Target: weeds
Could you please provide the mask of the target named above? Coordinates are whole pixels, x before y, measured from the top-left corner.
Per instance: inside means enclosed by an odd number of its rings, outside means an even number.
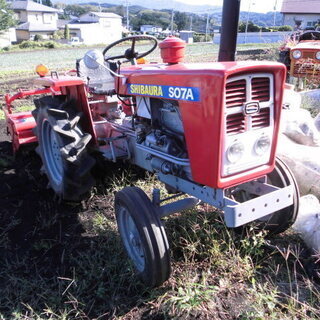
[[[114,193],[129,185],[139,186],[150,196],[154,187],[159,188],[165,197],[167,192],[154,176],[131,167],[103,163],[97,174],[99,181],[89,200],[80,205],[60,204],[53,199],[52,191],[46,189],[47,180],[39,174],[40,161],[32,152],[23,158],[12,159],[7,142],[0,142],[1,155],[0,162],[0,216],[1,220],[0,231],[0,319],[51,319],[55,320],[84,319],[217,319],[221,320],[320,319],[320,286],[308,278],[308,261],[305,257],[305,248],[299,239],[290,233],[267,240],[263,231],[258,233],[252,227],[240,234],[225,227],[221,213],[206,205],[200,205],[193,209],[167,217],[164,221],[171,249],[172,277],[158,289],[146,289],[136,277],[123,249],[117,229],[113,206]],[[208,54],[200,59],[212,60],[212,55]],[[11,85],[4,88],[3,93],[12,90]],[[9,79],[14,72],[6,71]],[[190,50],[195,50],[196,46],[190,46]]]

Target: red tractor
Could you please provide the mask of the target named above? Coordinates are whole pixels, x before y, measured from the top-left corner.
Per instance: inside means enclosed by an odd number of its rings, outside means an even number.
[[[36,81],[43,88],[6,97],[7,107],[6,113],[9,132],[11,132],[15,151],[21,144],[38,141],[37,149],[43,164],[41,170],[47,175],[50,186],[59,197],[65,200],[77,201],[87,194],[95,183],[91,171],[97,154],[112,162],[126,161],[154,173],[174,196],[161,200],[159,190],[154,190],[152,200],[138,187],[126,187],[115,195],[115,210],[119,231],[126,250],[138,273],[147,285],[153,286],[160,285],[169,277],[170,271],[169,245],[161,217],[195,206],[200,200],[222,210],[228,227],[235,228],[256,221],[258,227],[276,233],[284,231],[295,221],[298,209],[299,192],[293,176],[287,166],[275,156],[278,138],[284,83],[286,72],[284,64],[270,62],[237,62],[224,60],[233,60],[240,1],[225,0],[222,45],[220,49],[219,62],[186,64],[181,62],[185,44],[178,38],[169,38],[160,44],[163,63],[137,64],[137,60],[147,55],[157,47],[157,40],[149,36],[137,36],[125,38],[110,45],[101,53],[95,50],[87,53],[84,58],[77,62],[77,76],[62,76],[53,71],[50,76],[39,77]],[[47,93],[35,101],[36,109],[31,113],[11,113],[11,104],[14,99],[28,95]],[[114,47],[125,42],[130,44],[122,54],[110,54]],[[151,47],[142,53],[137,51],[138,41],[151,41]],[[121,66],[124,61],[131,62],[131,66]],[[178,200],[182,193],[190,196]]]

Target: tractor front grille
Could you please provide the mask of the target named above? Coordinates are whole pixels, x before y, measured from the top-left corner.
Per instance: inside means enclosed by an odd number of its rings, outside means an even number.
[[[320,76],[320,63],[319,63],[314,60],[309,59],[307,60],[299,60],[297,63],[293,62],[292,75],[292,76],[297,77],[307,76],[318,77]]]
[[[238,134],[244,132],[245,132],[245,119],[244,115],[240,113],[235,113],[237,114],[231,114],[227,116],[227,126],[226,130],[228,135],[234,134]]]
[[[242,106],[245,103],[246,99],[246,83],[245,79],[241,79],[226,84],[226,107],[229,108]]]
[[[227,80],[225,95],[226,119],[226,135],[233,135],[252,130],[255,130],[268,127],[271,125],[271,119],[273,112],[272,107],[273,109],[273,76],[270,74],[252,74],[231,78]],[[247,115],[245,111],[245,105],[250,102],[258,102],[260,110],[252,115]]]
[[[253,78],[251,83],[252,89],[252,94],[251,96],[252,100],[256,100],[260,102],[265,102],[270,100],[270,80],[269,78],[261,77],[258,78]]]

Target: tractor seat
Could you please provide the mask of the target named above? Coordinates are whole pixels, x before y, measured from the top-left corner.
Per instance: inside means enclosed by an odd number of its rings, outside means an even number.
[[[88,87],[90,92],[97,94],[105,95],[110,93],[110,91],[115,89],[115,83],[114,78],[109,71],[102,66],[98,66],[98,68],[94,69],[89,69],[84,63],[83,59],[78,59],[76,62],[77,75],[83,79],[86,83]],[[105,62],[106,66],[109,64]]]

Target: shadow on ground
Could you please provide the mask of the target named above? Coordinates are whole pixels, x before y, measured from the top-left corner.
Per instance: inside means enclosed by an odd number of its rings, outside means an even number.
[[[46,188],[47,179],[38,172],[42,162],[33,151],[23,152],[13,158],[10,144],[5,135],[2,122],[0,141],[0,264],[0,315],[6,319],[32,319],[40,316],[44,318],[60,318],[65,315],[70,319],[91,319],[103,316],[103,319],[129,314],[135,318],[154,318],[140,305],[151,299],[151,294],[135,277],[123,251],[115,225],[113,214],[113,196],[97,192],[89,201],[78,204],[69,204],[59,203],[51,190]],[[152,291],[152,299],[158,294],[164,294],[165,287],[156,291]]]

